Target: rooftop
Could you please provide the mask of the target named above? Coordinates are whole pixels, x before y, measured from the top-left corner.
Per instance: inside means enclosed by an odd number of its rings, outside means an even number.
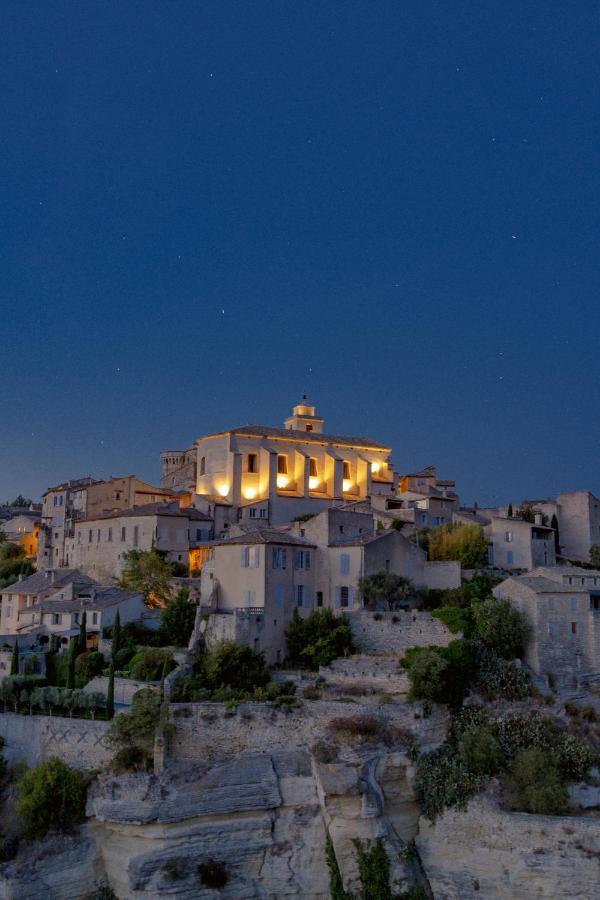
[[[57,588],[76,581],[81,587],[98,585],[98,582],[86,575],[78,569],[63,569],[43,570],[1,589],[0,593],[7,594],[36,594],[53,588]]]
[[[290,533],[267,527],[258,527],[247,531],[243,534],[221,540],[215,541],[216,545],[226,546],[231,545],[270,544],[287,545],[305,547],[309,548],[317,546],[304,539],[296,536]]]
[[[566,585],[560,581],[556,581],[542,575],[529,574],[520,576],[511,576],[512,579],[536,592],[537,593],[577,593],[586,592],[582,586]]]
[[[320,433],[306,432],[255,424],[250,424],[203,436],[197,440],[229,434],[262,437],[275,438],[304,443],[308,442],[324,444],[334,444],[379,450],[391,451],[390,447],[363,437],[352,437]]]
[[[29,611],[59,612],[70,612],[88,609],[93,610],[101,610],[124,602],[132,598],[144,596],[139,592],[127,592],[111,587],[100,587],[94,591],[86,593],[71,600],[65,599],[54,599],[50,597],[36,603],[29,607]]]
[[[127,517],[160,516],[167,516],[185,518],[195,521],[212,521],[211,517],[190,506],[181,508],[176,500],[175,502],[159,502],[135,506],[131,509],[117,510],[99,514],[80,520],[82,522],[89,522],[101,520]]]

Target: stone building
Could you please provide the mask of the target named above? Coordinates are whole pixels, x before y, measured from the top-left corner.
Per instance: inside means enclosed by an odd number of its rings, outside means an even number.
[[[94,580],[79,570],[64,568],[60,569],[47,569],[18,580],[13,584],[1,589],[0,594],[0,634],[4,635],[17,634],[19,630],[20,617],[24,610],[28,609],[54,595],[67,592],[72,593],[87,589],[95,584]]]
[[[555,549],[555,530],[543,524],[541,513],[536,514],[534,523],[530,523],[519,518],[498,514],[493,511],[458,509],[453,514],[453,521],[459,523],[476,524],[481,527],[488,541],[488,563],[498,568],[510,571],[530,571],[540,566],[554,566],[556,562]]]
[[[508,599],[522,613],[530,628],[530,636],[525,659],[537,675],[546,679],[549,685],[564,688],[578,687],[600,675],[600,571],[555,566],[540,567],[525,575],[509,577],[492,590],[496,597]]]
[[[132,550],[148,551],[153,548],[164,551],[168,561],[194,567],[194,557],[190,560],[190,552],[205,546],[213,537],[213,519],[193,507],[182,508],[177,501],[168,503],[155,503],[80,519],[74,524],[73,533],[66,544],[69,559],[82,571],[96,578],[107,579],[119,577],[125,565],[124,554]]]
[[[23,510],[11,518],[0,523],[0,532],[2,532],[8,541],[20,544],[24,549],[26,557],[32,559],[36,559],[38,550],[38,538],[40,529],[41,517],[40,511]]]
[[[69,555],[76,523],[82,519],[95,517],[152,503],[174,500],[173,492],[147,483],[131,475],[101,481],[88,477],[70,481],[49,489],[43,494],[42,523],[38,551],[38,568],[51,568],[74,565]]]
[[[196,461],[194,492],[202,498],[226,500],[235,509],[254,506],[257,518],[265,518],[269,524],[287,522],[300,515],[322,511],[336,501],[362,499],[373,493],[392,494],[394,487],[394,476],[389,447],[369,439],[327,434],[323,432],[324,421],[304,397],[285,421],[283,429],[260,425],[246,425],[199,438],[195,443]],[[190,488],[192,451],[161,453],[162,475],[161,484],[168,489]]]
[[[313,609],[315,601],[315,545],[307,540],[285,532],[266,527],[258,527],[222,541],[217,541],[212,550],[212,558],[202,567],[201,580],[202,607],[211,610],[206,634],[209,641],[230,640],[249,645],[258,651],[265,651],[267,663],[281,662],[285,655],[285,631],[291,620],[295,608],[305,615]]]
[[[556,515],[559,528],[560,553],[568,560],[588,562],[591,545],[600,544],[600,500],[587,490],[558,493],[556,499],[524,500],[523,504],[542,514],[551,522],[552,516]]]

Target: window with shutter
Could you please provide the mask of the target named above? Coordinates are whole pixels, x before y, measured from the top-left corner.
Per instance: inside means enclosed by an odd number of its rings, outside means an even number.
[[[350,570],[350,555],[345,553],[340,555],[340,574],[348,574]]]

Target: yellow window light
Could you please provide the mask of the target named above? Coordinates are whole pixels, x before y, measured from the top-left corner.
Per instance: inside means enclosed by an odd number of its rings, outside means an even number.
[[[284,489],[288,486],[289,482],[288,476],[282,474],[278,474],[276,482],[278,489]]]
[[[251,500],[255,499],[257,495],[257,490],[253,488],[246,488],[244,492],[244,495],[246,499]]]
[[[318,477],[314,476],[310,476],[309,479],[309,488],[310,490],[314,490],[318,487],[319,481]]]
[[[379,462],[372,462],[371,465],[371,470],[373,473],[377,473],[380,471],[381,465]]]
[[[351,486],[351,480],[349,479],[343,479],[343,490],[344,492],[348,492],[350,490]]]
[[[229,485],[227,484],[222,484],[217,488],[218,492],[222,497],[226,497],[229,491]]]

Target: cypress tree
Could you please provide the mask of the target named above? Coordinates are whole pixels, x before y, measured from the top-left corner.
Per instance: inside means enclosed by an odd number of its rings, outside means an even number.
[[[114,621],[112,635],[112,659],[114,660],[116,654],[121,647],[122,636],[121,633],[121,629],[120,612],[117,610]]]
[[[79,642],[79,653],[83,653],[86,652],[87,646],[87,615],[85,610],[84,610],[81,617],[80,627]]]
[[[19,652],[18,641],[19,640],[15,639],[11,660],[11,664],[10,675],[19,675]]]
[[[507,516],[508,518],[512,518],[513,516],[513,508],[512,503],[509,503],[507,511]]]
[[[553,514],[551,520],[551,526],[554,530],[555,553],[558,555],[560,554],[560,540],[559,527],[558,520],[556,514]]]
[[[72,639],[69,646],[68,653],[67,683],[66,687],[72,691],[75,687],[75,662],[77,654],[77,646],[78,642],[77,639]]]
[[[111,661],[109,668],[109,676],[106,706],[106,719],[112,719],[114,715],[114,665]]]

